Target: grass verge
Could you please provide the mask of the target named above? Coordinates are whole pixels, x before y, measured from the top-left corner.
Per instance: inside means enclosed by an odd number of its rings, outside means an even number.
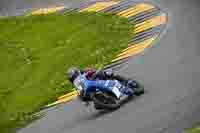
[[[189,129],[188,129],[183,133],[200,133],[200,126],[196,126],[194,127],[193,127]]]
[[[69,84],[65,84],[64,71],[70,66],[75,65],[83,68],[88,66],[92,66],[98,68],[109,62],[120,50],[126,47],[132,35],[130,31],[132,27],[125,18],[120,18],[109,14],[93,13],[83,13],[70,12],[62,14],[57,14],[23,17],[25,16],[5,18],[0,19],[0,89],[0,132],[3,133],[22,125],[27,122],[30,114],[38,110],[42,106],[54,100],[58,96],[69,91],[71,87]]]

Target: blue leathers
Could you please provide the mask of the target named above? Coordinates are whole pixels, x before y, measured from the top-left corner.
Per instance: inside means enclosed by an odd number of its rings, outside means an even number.
[[[78,90],[84,90],[84,95],[87,96],[91,93],[89,92],[95,91],[97,89],[105,91],[112,91],[119,99],[121,95],[122,95],[120,91],[119,90],[120,86],[121,88],[121,84],[116,80],[88,80],[83,73],[82,75],[80,75],[75,79],[73,83]]]

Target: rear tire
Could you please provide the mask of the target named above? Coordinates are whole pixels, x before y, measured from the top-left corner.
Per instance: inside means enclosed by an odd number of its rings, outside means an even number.
[[[104,109],[102,106],[94,102],[94,107],[96,110],[100,110]]]
[[[120,104],[116,97],[109,93],[95,93],[93,96],[94,107],[99,110],[99,109],[112,110],[116,109],[120,107]]]

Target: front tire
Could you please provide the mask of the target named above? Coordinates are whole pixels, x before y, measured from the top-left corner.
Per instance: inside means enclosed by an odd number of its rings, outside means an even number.
[[[135,94],[136,96],[140,96],[140,95],[144,94],[144,86],[140,83],[137,81],[133,81],[136,83]]]

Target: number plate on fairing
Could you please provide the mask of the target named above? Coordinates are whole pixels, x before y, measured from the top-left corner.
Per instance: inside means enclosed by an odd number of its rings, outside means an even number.
[[[115,95],[119,98],[121,96],[121,92],[119,91],[122,86],[118,81],[116,81],[114,87],[113,85],[113,89],[112,90]]]

